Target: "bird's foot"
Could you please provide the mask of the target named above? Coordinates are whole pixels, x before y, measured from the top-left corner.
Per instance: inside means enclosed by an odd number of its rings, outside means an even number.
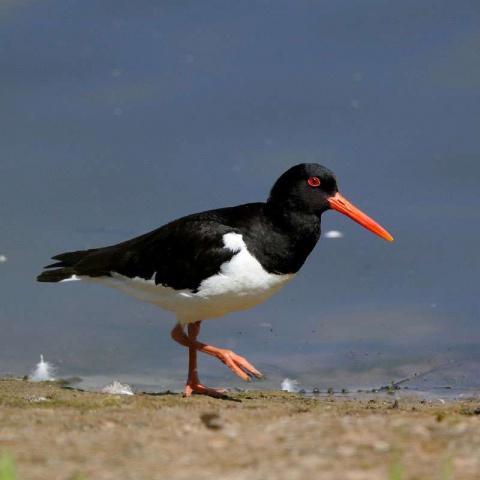
[[[184,397],[188,397],[193,394],[197,394],[204,395],[216,398],[229,398],[227,394],[229,390],[223,389],[216,389],[208,388],[204,386],[198,381],[188,381],[185,387],[183,394]]]
[[[218,358],[239,377],[246,381],[250,381],[251,378],[254,377],[258,379],[263,379],[267,378],[244,358],[236,354],[232,350],[214,349],[217,351],[213,354]]]

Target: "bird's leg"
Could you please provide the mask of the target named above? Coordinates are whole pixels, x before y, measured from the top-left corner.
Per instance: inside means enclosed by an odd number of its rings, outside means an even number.
[[[194,393],[199,394],[222,398],[226,396],[225,394],[228,390],[220,389],[213,389],[203,386],[200,382],[197,369],[197,349],[193,346],[188,346],[189,349],[189,368],[187,382],[184,391],[184,396],[190,396]],[[184,340],[183,335],[187,338],[189,342],[194,343],[199,333],[201,321],[196,322],[188,325],[188,337],[184,332],[180,325],[177,325],[172,332],[172,338],[187,347],[187,345],[181,341],[178,340],[177,334],[182,336],[182,340]],[[176,329],[182,332],[180,333],[176,332],[174,337],[174,332]]]
[[[200,383],[199,380],[197,366],[197,350],[193,347],[189,347],[189,369],[188,374],[187,385],[191,383]],[[190,341],[196,341],[200,328],[200,321],[190,324],[189,324],[187,328]]]
[[[199,329],[199,325],[194,338],[191,338],[185,334],[180,324],[179,324],[172,330],[171,334],[172,338],[183,346],[189,347],[217,358],[229,368],[238,376],[248,382],[252,376],[260,379],[265,378],[259,371],[244,358],[236,354],[230,350],[221,349],[198,342],[196,339]],[[200,322],[195,322],[199,324]]]

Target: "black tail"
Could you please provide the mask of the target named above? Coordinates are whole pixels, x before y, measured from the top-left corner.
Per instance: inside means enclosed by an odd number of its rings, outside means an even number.
[[[80,271],[76,267],[79,262],[87,258],[94,250],[83,250],[85,251],[68,252],[52,257],[53,260],[58,260],[58,262],[43,267],[47,269],[53,269],[42,273],[35,279],[39,282],[58,282],[69,279],[75,275],[80,274]]]
[[[60,268],[62,269],[57,269],[43,272],[35,279],[39,282],[60,282],[72,278],[76,273],[74,268]]]
[[[43,268],[48,270],[42,273],[37,277],[37,281],[42,282],[60,282],[72,278],[73,275],[93,278],[105,276],[111,276],[112,271],[125,274],[131,274],[135,276],[146,274],[150,279],[153,274],[149,264],[147,264],[147,273],[144,272],[145,267],[136,268],[140,257],[139,250],[146,248],[149,253],[152,249],[151,243],[154,244],[159,228],[157,230],[116,245],[92,249],[63,253],[51,258],[57,262]]]

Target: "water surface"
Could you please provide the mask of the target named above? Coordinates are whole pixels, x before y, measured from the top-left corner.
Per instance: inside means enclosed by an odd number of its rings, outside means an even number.
[[[287,375],[306,388],[375,388],[447,363],[455,365],[421,381],[426,388],[480,388],[480,341],[478,307],[478,243],[479,231],[478,186],[480,143],[478,120],[480,93],[480,3],[469,1],[350,1],[347,5],[332,1],[194,2],[32,1],[0,3],[0,64],[1,223],[0,262],[0,374],[27,374],[41,354],[57,365],[61,376],[81,375],[91,387],[117,379],[140,386],[180,389],[186,375],[187,352],[168,338],[174,322],[170,314],[99,285],[35,283],[34,278],[55,253],[116,243],[153,229],[177,217],[197,211],[266,199],[273,181],[292,164],[317,161],[337,173],[341,193],[392,232],[396,242],[386,243],[334,211],[323,215],[323,229],[343,232],[343,238],[323,238],[296,279],[261,307],[204,323],[201,340],[236,350],[270,377],[264,386],[274,388]],[[206,384],[243,387],[221,363],[203,357],[199,368]]]

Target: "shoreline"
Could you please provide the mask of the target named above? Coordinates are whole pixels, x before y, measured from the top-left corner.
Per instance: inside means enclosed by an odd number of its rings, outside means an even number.
[[[476,399],[448,400],[424,400],[409,395],[343,396],[308,397],[279,391],[249,391],[231,394],[232,401],[197,396],[185,398],[178,394],[158,394],[112,395],[63,387],[51,382],[35,383],[18,379],[0,379],[0,455],[8,453],[15,463],[18,480],[38,480],[48,478],[71,480],[157,479],[208,479],[219,477],[233,479],[303,479],[309,477],[327,479],[377,480],[384,479],[478,479],[480,470],[480,401]]]

